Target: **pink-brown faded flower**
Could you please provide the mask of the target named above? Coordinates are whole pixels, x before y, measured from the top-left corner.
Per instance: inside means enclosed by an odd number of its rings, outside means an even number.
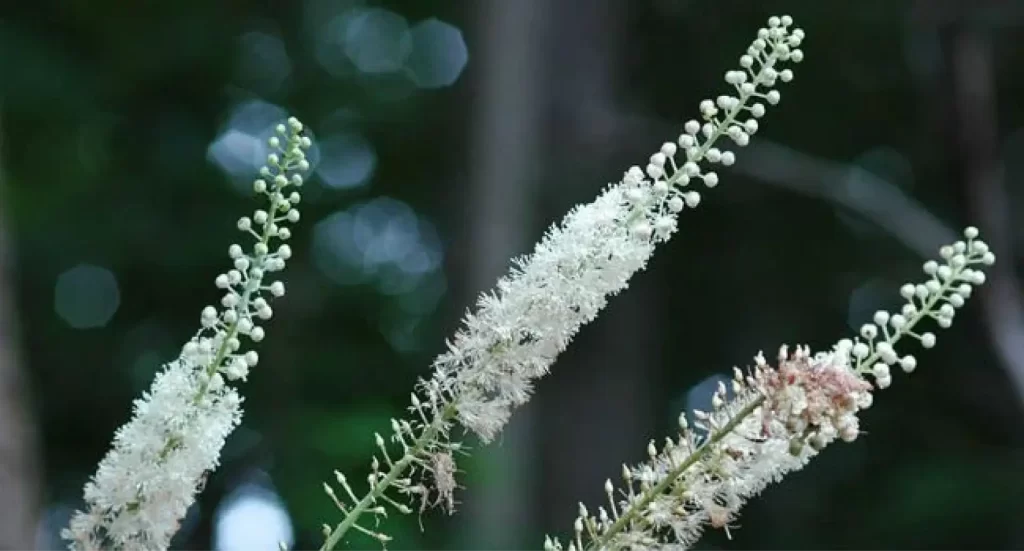
[[[779,352],[777,368],[770,368],[759,354],[754,376],[754,386],[766,398],[761,413],[764,436],[771,436],[773,421],[777,421],[793,435],[812,436],[809,442],[816,447],[823,442],[821,438],[813,438],[823,431],[830,433],[834,430],[846,441],[854,440],[858,434],[856,414],[868,400],[864,395],[872,390],[872,385],[854,371],[843,357],[846,352],[844,347],[838,347],[835,353],[812,356],[809,348],[799,346],[791,355],[784,345]]]

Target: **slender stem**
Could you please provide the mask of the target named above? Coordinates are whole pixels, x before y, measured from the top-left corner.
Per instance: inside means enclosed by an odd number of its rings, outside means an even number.
[[[226,334],[218,349],[214,359],[206,369],[206,378],[201,384],[200,388],[195,398],[194,403],[198,404],[207,392],[211,378],[217,371],[228,354],[228,342],[237,335],[239,322],[243,319],[239,317],[227,327]],[[259,244],[268,245],[271,236],[270,227],[275,224],[275,216],[281,204],[277,199],[276,192],[280,191],[280,187],[274,184],[267,193],[270,199],[270,203],[267,218],[263,224],[263,230],[259,240]],[[252,293],[260,288],[263,277],[255,278],[255,284],[250,284],[247,280],[245,288],[239,303],[247,306]],[[289,168],[289,163],[292,159],[288,158],[287,155],[278,166],[279,174],[285,174]],[[258,254],[254,259],[257,263],[257,267],[262,268],[267,254]],[[284,151],[289,151],[292,147],[286,147]]]
[[[198,404],[207,392],[211,378],[218,370],[228,353],[228,344],[231,338],[235,337],[238,331],[238,324],[242,318],[238,317],[235,321],[230,324],[213,360],[206,370],[206,377],[202,382],[193,403]],[[273,192],[277,191],[276,185],[271,191],[269,213],[267,219],[263,225],[263,232],[259,242],[265,245],[269,243],[270,233],[270,227],[273,222],[273,216],[279,205]],[[247,305],[254,289],[258,289],[262,282],[262,278],[258,278],[255,285],[246,284],[245,289],[240,300],[240,304]],[[265,255],[255,257],[261,269]],[[282,167],[280,172],[285,173]]]
[[[436,413],[433,420],[413,442],[402,458],[392,465],[385,477],[376,482],[363,498],[358,501],[349,511],[344,518],[327,537],[320,551],[332,551],[347,531],[355,526],[360,516],[368,510],[384,493],[436,439],[446,424],[454,418],[457,412],[455,406],[449,403],[440,412]]]
[[[211,379],[217,372],[229,352],[229,341],[237,335],[241,316],[226,327],[226,332],[211,363],[205,369],[205,376],[193,400],[193,405],[198,405],[208,392]],[[273,183],[271,188],[268,192],[270,203],[267,219],[263,224],[263,230],[258,242],[267,246],[271,237],[271,226],[274,222],[274,216],[281,204],[278,200],[275,192],[280,191],[281,187]],[[245,289],[240,300],[240,304],[247,305],[254,290],[258,290],[262,282],[262,277],[255,280],[256,284],[245,283]],[[286,153],[284,158],[277,166],[280,174],[286,174],[287,170],[295,166],[290,164],[293,159]],[[175,438],[170,438],[160,454],[161,459],[166,457],[174,446]],[[253,258],[261,269],[266,255],[258,255]],[[288,147],[283,148],[284,152],[290,151],[296,138],[292,137],[289,141]]]
[[[747,417],[764,403],[764,396],[758,396],[734,415],[720,430],[714,433],[681,463],[667,474],[659,483],[643,494],[639,500],[630,504],[628,508],[623,511],[621,515],[599,538],[591,540],[586,549],[605,549],[612,538],[629,526],[632,521],[636,519],[656,497],[664,493],[675,480],[710,451],[711,447],[719,442],[732,431]]]

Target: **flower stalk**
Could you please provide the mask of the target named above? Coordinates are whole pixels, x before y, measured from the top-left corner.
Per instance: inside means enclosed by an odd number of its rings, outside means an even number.
[[[309,138],[302,135],[303,125],[293,117],[276,128],[277,134],[268,140],[272,151],[252,188],[269,202],[266,210],[256,210],[252,217],[242,217],[237,224],[239,230],[256,238],[250,254],[237,244],[229,246],[232,269],[215,277],[215,285],[224,291],[220,308],[208,306],[201,311],[201,330],[183,347],[180,356],[158,373],[149,391],[135,401],[133,418],[116,432],[112,447],[83,491],[87,508],[74,514],[69,527],[61,533],[73,550],[133,549],[164,550],[205,481],[207,475],[216,467],[226,438],[240,421],[242,398],[229,382],[245,381],[251,368],[257,365],[259,357],[255,350],[243,351],[242,337],[255,344],[266,338],[262,323],[273,315],[268,299],[284,296],[284,282],[265,283],[271,273],[283,270],[292,253],[287,243],[271,251],[272,240],[286,241],[292,236],[287,224],[299,222],[298,189],[304,182],[302,174],[310,169],[304,151],[312,146]]]
[[[965,239],[939,249],[943,262],[927,261],[922,269],[931,278],[920,284],[904,283],[899,292],[906,302],[897,313],[879,310],[854,339],[842,339],[829,351],[813,355],[808,347],[798,347],[793,354],[784,346],[780,349],[777,366],[770,366],[760,353],[755,359],[755,365],[747,374],[735,368],[730,392],[722,382],[712,398],[712,412],[694,411],[698,431],[691,430],[686,414],[681,415],[678,439],[668,439],[660,451],[652,440],[648,448],[649,461],[635,467],[623,466],[625,489],[616,493],[610,480],[605,483],[611,514],[602,507],[592,516],[581,503],[573,539],[566,545],[547,537],[544,545],[547,550],[688,548],[707,525],[727,530],[745,501],[788,473],[801,467],[834,440],[853,441],[860,435],[858,412],[871,406],[874,390],[887,388],[892,383],[890,367],[898,365],[906,374],[915,371],[918,359],[911,354],[898,354],[894,345],[906,336],[915,339],[926,349],[936,345],[936,337],[932,332],[915,333],[915,325],[929,317],[942,328],[950,327],[956,312],[986,279],[980,267],[994,264],[995,256],[978,236],[977,228],[969,227],[964,232]]]

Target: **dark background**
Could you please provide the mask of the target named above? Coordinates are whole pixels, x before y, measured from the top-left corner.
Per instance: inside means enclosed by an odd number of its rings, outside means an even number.
[[[745,508],[731,542],[718,532],[702,539],[703,548],[1024,548],[1024,313],[1018,276],[1024,194],[1024,2],[607,0],[351,1],[71,1],[5,2],[0,10],[0,154],[0,548],[61,547],[55,535],[81,501],[81,489],[138,395],[196,329],[200,309],[218,299],[213,277],[225,269],[236,218],[257,207],[248,189],[273,123],[293,114],[309,125],[318,144],[285,279],[289,287],[259,349],[262,361],[244,386],[246,416],[177,539],[178,548],[211,548],[218,528],[273,549],[275,518],[287,513],[297,549],[320,545],[319,525],[341,519],[320,488],[336,467],[362,481],[376,431],[385,431],[467,307],[562,214],[676,136],[701,99],[727,92],[723,79],[769,15],[789,13],[806,32],[805,59],[757,134],[698,210],[684,212],[677,235],[596,322],[585,328],[499,442],[464,461],[458,516],[425,515],[421,534],[415,517],[386,521],[393,548],[540,548],[544,533],[568,535],[579,499],[596,505],[622,461],[641,461],[648,438],[668,435],[680,410],[705,402],[716,378],[785,342],[826,348],[882,308],[898,307],[897,288],[964,225],[977,224],[999,257],[988,283],[931,351],[917,351],[921,367],[910,378],[899,372],[862,420],[868,434],[853,444],[839,444]],[[376,542],[354,535],[349,548],[376,548]]]

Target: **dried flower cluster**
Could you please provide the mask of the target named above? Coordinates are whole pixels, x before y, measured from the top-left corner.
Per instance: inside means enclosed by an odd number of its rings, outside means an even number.
[[[891,385],[889,366],[897,364],[908,373],[916,369],[916,358],[910,354],[898,355],[894,345],[904,337],[913,337],[926,349],[935,345],[935,334],[914,332],[914,327],[927,317],[935,320],[940,327],[949,327],[955,311],[986,278],[979,266],[994,264],[995,257],[972,226],[964,231],[966,239],[939,249],[944,262],[928,261],[923,268],[930,279],[922,284],[905,283],[900,292],[907,301],[898,315],[879,310],[855,339],[842,339],[828,352],[814,354],[805,346],[790,353],[785,345],[779,351],[777,366],[770,366],[759,353],[749,374],[735,368],[731,388],[722,383],[713,396],[711,412],[695,411],[695,429],[690,427],[685,412],[679,419],[680,431],[676,439],[667,439],[660,451],[652,440],[648,448],[649,461],[635,467],[623,466],[624,489],[617,493],[611,481],[607,481],[608,509],[600,508],[595,516],[582,505],[574,527],[576,536],[566,545],[549,537],[544,544],[548,550],[686,548],[697,540],[705,526],[727,529],[744,502],[791,471],[802,468],[817,453],[835,440],[854,441],[860,433],[858,412],[871,406],[874,391]]]
[[[202,329],[183,347],[180,357],[168,364],[156,377],[149,392],[135,402],[133,418],[116,432],[113,446],[84,490],[87,510],[76,513],[62,536],[70,541],[71,549],[165,549],[202,485],[207,473],[216,467],[225,439],[241,419],[241,397],[227,381],[243,380],[258,361],[257,351],[243,349],[243,338],[254,343],[264,340],[265,331],[259,324],[271,318],[272,310],[267,297],[283,297],[285,285],[280,281],[266,282],[271,273],[283,270],[292,253],[287,243],[271,251],[274,241],[288,241],[291,231],[285,224],[299,221],[299,193],[294,190],[304,184],[301,174],[310,168],[303,152],[311,146],[310,138],[302,136],[303,125],[294,118],[276,128],[279,135],[269,139],[272,152],[253,189],[268,200],[270,206],[238,221],[238,229],[257,239],[249,254],[239,245],[230,245],[229,252],[234,268],[216,277],[215,285],[224,291],[220,309],[213,306],[204,307],[200,317]]]
[[[781,96],[775,85],[793,80],[792,70],[778,68],[781,63],[802,61],[803,31],[791,28],[792,19],[773,17],[770,30],[764,29],[740,59],[741,70],[726,72],[725,80],[736,92],[700,103],[703,122],[689,120],[677,141],[664,143],[644,168],[631,167],[620,182],[608,186],[594,202],[574,208],[559,225],[553,225],[531,255],[515,260],[510,274],[498,281],[495,291],[480,298],[475,312],[466,315],[463,327],[448,344],[448,351],[435,359],[433,377],[420,382],[412,399],[411,420],[393,421],[391,441],[400,448],[401,460],[390,461],[385,440],[378,436],[379,456],[373,459],[369,491],[357,499],[344,477],[338,476],[348,498],[340,500],[332,488],[329,493],[345,517],[334,529],[326,525],[324,550],[333,548],[347,531],[354,528],[384,542],[389,537],[358,523],[361,514],[386,515],[390,506],[403,513],[414,510],[387,492],[412,495],[422,503],[443,503],[450,509],[454,485],[447,478],[454,467],[440,473],[434,460],[440,454],[451,459],[460,452],[460,444],[448,439],[456,421],[486,443],[496,438],[515,408],[529,400],[534,382],[546,372],[582,326],[594,319],[610,298],[626,288],[631,277],[645,267],[657,244],[668,240],[676,230],[678,213],[698,205],[702,195],[690,185],[699,182],[711,189],[720,182],[717,173],[701,166],[715,164],[729,166],[735,162],[735,152],[714,147],[721,137],[728,137],[738,148],[748,144],[766,110],[765,104],[776,105]]]

